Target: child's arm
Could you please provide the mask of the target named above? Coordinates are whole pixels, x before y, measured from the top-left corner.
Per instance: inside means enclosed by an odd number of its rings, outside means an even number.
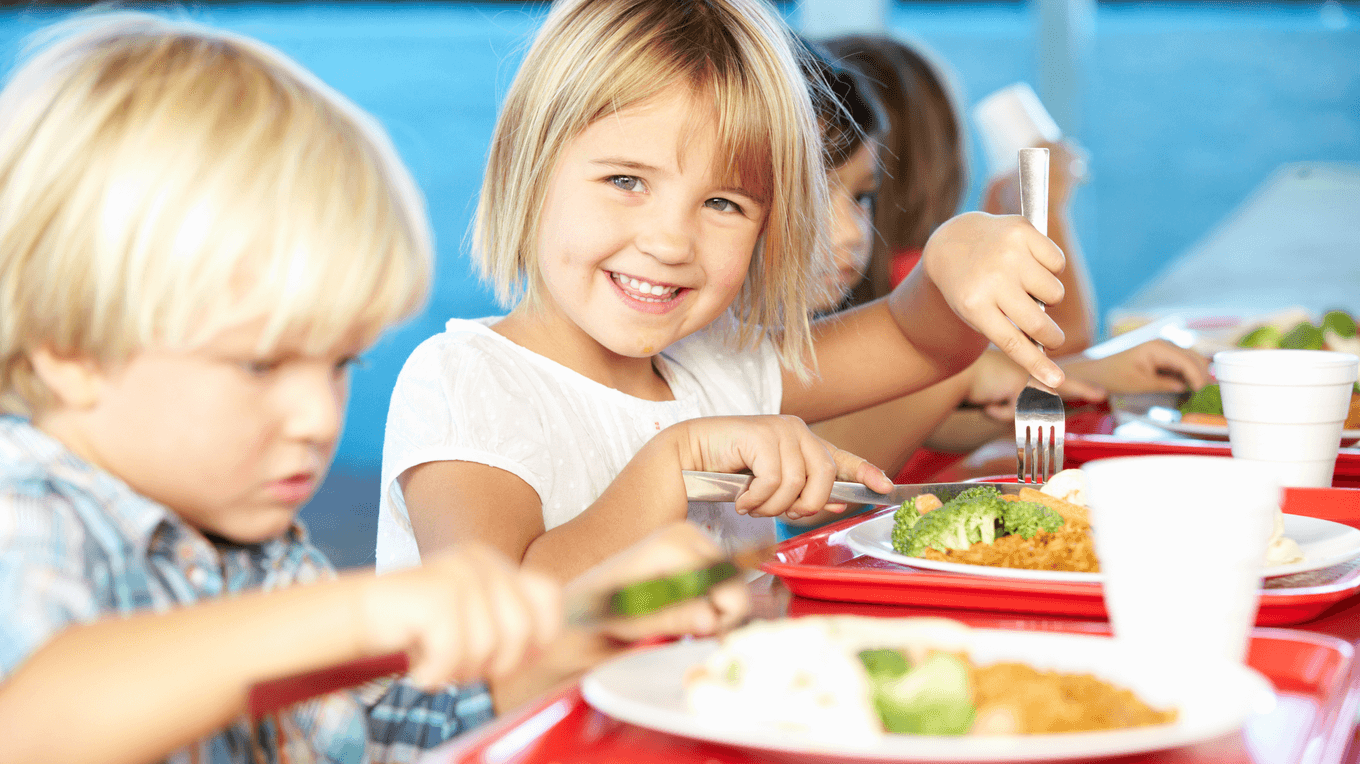
[[[1064,266],[1061,251],[1019,216],[1000,217],[976,212],[957,216],[938,228],[926,245],[921,263],[888,296],[818,321],[814,335],[819,375],[810,382],[799,381],[791,372],[785,374],[782,411],[815,422],[872,406],[916,391],[962,371],[978,357],[989,339],[1025,369],[1053,387],[1063,383],[1063,371],[1034,345],[1030,338],[1055,347],[1063,341],[1062,332],[1034,299],[1057,303],[1063,296],[1062,284],[1054,274]]]
[[[737,511],[759,516],[786,514],[795,518],[816,513],[826,505],[832,482],[838,479],[858,481],[883,491],[892,484],[880,470],[860,458],[836,449],[813,435],[801,420],[787,416],[704,417],[670,426],[648,441],[592,505],[568,522],[545,532],[540,498],[528,484],[510,472],[483,464],[457,461],[428,462],[407,470],[399,479],[406,506],[423,557],[459,540],[479,540],[564,582],[641,539],[663,525],[685,519],[688,505],[681,470],[752,471],[756,478],[737,503]]]
[[[30,656],[0,686],[0,760],[7,762],[41,761],[122,762],[160,760],[172,752],[227,726],[244,712],[248,687],[253,683],[358,658],[405,650],[411,655],[413,680],[425,685],[505,674],[552,640],[561,624],[559,587],[542,577],[520,570],[486,548],[469,547],[413,570],[380,577],[352,574],[331,582],[239,596],[158,614],[144,614],[69,627]]]

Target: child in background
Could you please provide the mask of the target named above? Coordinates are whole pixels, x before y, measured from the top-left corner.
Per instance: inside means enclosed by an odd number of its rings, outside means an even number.
[[[563,621],[561,586],[473,543],[430,558],[425,567],[383,577],[354,573],[339,577],[294,518],[326,473],[341,429],[351,361],[389,325],[414,311],[429,288],[431,252],[422,199],[383,131],[372,119],[275,50],[242,37],[137,13],[90,14],[57,28],[0,95],[0,761],[350,762],[403,760],[492,715],[493,703],[479,677],[506,678],[500,708],[556,680],[563,661],[555,652]],[[381,683],[365,694],[337,693],[256,723],[243,720],[248,686],[259,681],[398,650],[411,656],[411,682]],[[670,526],[590,575],[594,587],[696,566],[717,557],[717,549],[696,527]],[[607,630],[619,638],[713,630],[733,623],[746,609],[745,590],[729,587],[710,598]]]
[[[945,84],[925,58],[904,43],[885,36],[850,35],[811,46],[832,60],[821,63],[840,78],[841,115],[857,124],[837,127],[832,134],[863,133],[865,147],[854,158],[834,167],[833,177],[842,176],[862,201],[856,205],[832,204],[840,271],[833,294],[818,309],[834,313],[874,299],[905,277],[904,259],[911,261],[936,227],[958,211],[965,185],[961,127]],[[931,473],[904,469],[909,459],[938,468],[952,459],[919,450],[923,443],[960,454],[956,459],[997,437],[1011,437],[1015,398],[1028,380],[1028,373],[997,350],[988,350],[968,371],[901,399],[814,425],[813,430],[829,441],[861,455],[897,476],[897,482],[926,482]],[[1100,401],[1110,392],[1137,392],[1196,389],[1208,380],[1207,360],[1159,339],[1097,361],[1072,352],[1056,360],[1068,374],[1058,393],[1075,400]],[[1049,310],[1070,338],[1089,336],[1094,310],[1067,214],[1070,189],[1081,179],[1068,174],[1076,149],[1056,144],[1050,195],[1050,228],[1054,241],[1074,250],[1062,275],[1067,289],[1063,303]],[[989,183],[987,211],[1004,211],[997,202],[1017,185],[1011,175]],[[866,119],[868,101],[885,119]],[[1005,456],[1014,462],[1013,439],[1008,441]],[[982,469],[980,474],[996,474],[995,464]],[[870,165],[865,158],[871,149],[878,162]]]
[[[896,39],[881,35],[846,35],[821,42],[831,58],[865,75],[889,119],[884,141],[885,172],[882,181],[881,203],[875,208],[874,223],[879,235],[866,277],[852,294],[849,304],[861,304],[888,293],[919,261],[923,248],[935,229],[959,213],[969,176],[964,152],[967,129],[960,119],[948,81],[922,53]],[[1045,146],[1051,150],[1048,235],[1066,255],[1066,266],[1060,274],[1064,287],[1064,300],[1049,307],[1049,313],[1065,334],[1064,345],[1050,349],[1066,355],[1079,352],[1094,342],[1096,334],[1095,306],[1087,270],[1071,224],[1070,206],[1074,190],[1085,181],[1084,151],[1065,141]],[[1013,171],[990,179],[983,195],[982,211],[994,214],[1019,214],[1018,175]]]
[[[384,449],[377,555],[379,568],[408,565],[456,541],[479,539],[532,566],[566,578],[666,521],[682,519],[652,501],[656,488],[680,483],[678,471],[649,460],[658,451],[689,459],[698,453],[684,430],[712,416],[761,415],[771,429],[770,451],[742,455],[756,478],[734,507],[691,505],[689,516],[731,547],[774,541],[774,516],[805,517],[823,509],[834,477],[885,489],[889,483],[880,470],[808,436],[804,425],[890,400],[951,376],[972,364],[990,338],[1043,380],[1060,384],[1062,374],[1028,339],[1060,345],[1062,333],[1034,301],[1056,302],[1062,298],[1060,251],[1019,216],[963,215],[942,226],[924,250],[924,266],[884,299],[815,324],[808,317],[829,260],[825,243],[826,181],[818,126],[786,26],[762,0],[567,0],[554,5],[511,86],[496,127],[477,215],[474,256],[503,301],[519,298],[508,316],[456,321],[412,352],[393,391]]]

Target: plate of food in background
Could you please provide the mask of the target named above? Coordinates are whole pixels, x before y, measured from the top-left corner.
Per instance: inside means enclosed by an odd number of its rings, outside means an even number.
[[[1149,425],[1185,437],[1205,440],[1228,441],[1228,425],[1223,413],[1220,389],[1216,383],[1212,383],[1192,393],[1151,393],[1111,395],[1109,404],[1117,425],[1133,422]],[[1360,441],[1360,385],[1352,392],[1350,408],[1342,433],[1341,446],[1350,447]]]
[[[1079,468],[1061,471],[1040,489],[1024,486],[1015,494],[1002,494],[996,485],[981,483],[943,502],[928,494],[909,501],[896,511],[868,519],[846,531],[845,542],[856,553],[910,567],[957,574],[1055,582],[1099,583],[1103,580],[1095,553],[1085,496],[1084,475]],[[1360,556],[1360,530],[1329,520],[1277,513],[1273,534],[1263,566],[1262,577],[1276,577],[1324,569]]]
[[[692,640],[629,653],[595,668],[581,683],[582,696],[596,709],[628,723],[694,739],[834,761],[1022,761],[1089,758],[1162,750],[1210,739],[1238,730],[1253,713],[1269,711],[1276,699],[1268,681],[1239,662],[1133,654],[1114,639],[1088,635],[972,628],[944,618],[883,618],[841,615],[758,621],[715,639]]]

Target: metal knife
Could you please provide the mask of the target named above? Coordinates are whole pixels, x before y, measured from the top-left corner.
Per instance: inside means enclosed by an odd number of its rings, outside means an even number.
[[[892,491],[882,494],[871,490],[862,484],[838,481],[833,484],[829,501],[836,502],[885,506],[901,504],[905,500],[928,493],[936,495],[942,501],[947,501],[964,490],[981,485],[993,485],[1005,494],[1016,494],[1023,486],[1012,483],[957,483],[905,484],[895,485]],[[692,501],[726,502],[733,501],[748,488],[753,479],[753,475],[692,471],[683,471],[683,475],[688,499]]]

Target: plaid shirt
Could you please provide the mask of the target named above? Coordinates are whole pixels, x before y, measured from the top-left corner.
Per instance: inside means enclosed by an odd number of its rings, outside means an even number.
[[[147,610],[160,611],[249,589],[269,590],[331,578],[335,571],[322,552],[309,543],[304,528],[296,523],[283,537],[252,546],[211,542],[163,506],[136,493],[122,481],[88,464],[20,417],[0,416],[0,682],[66,626]],[[420,752],[491,718],[493,711],[484,685],[475,685],[430,695],[390,681],[316,699],[254,725],[244,719],[168,759],[172,762],[389,762],[412,761]]]

